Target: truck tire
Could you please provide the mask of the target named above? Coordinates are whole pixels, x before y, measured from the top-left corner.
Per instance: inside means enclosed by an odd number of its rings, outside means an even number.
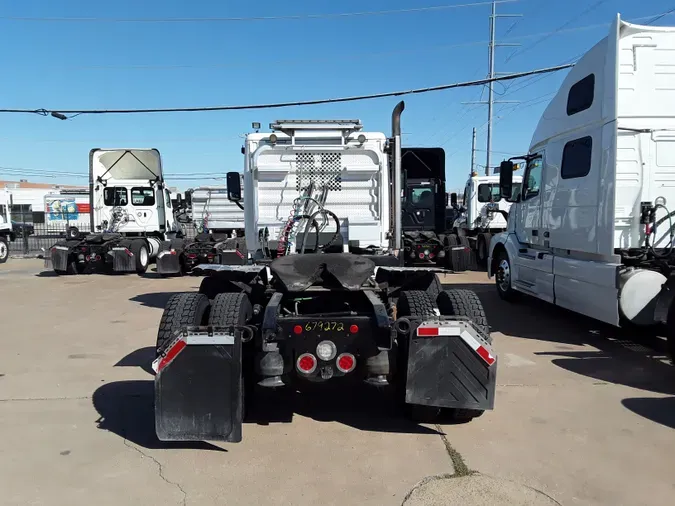
[[[489,326],[484,308],[478,296],[474,291],[465,289],[451,289],[440,292],[436,300],[436,303],[441,314],[445,316],[457,316],[469,318],[475,325],[485,336],[488,342],[492,343]]]
[[[476,252],[474,247],[472,247],[471,242],[468,237],[464,236],[459,236],[459,245],[465,248],[462,252],[461,250],[460,253],[466,266],[464,270],[477,270],[477,261]]]
[[[7,238],[4,236],[0,236],[0,264],[2,264],[6,262],[9,257],[9,250]]]
[[[241,325],[246,323],[252,318],[252,306],[246,293],[240,292],[227,292],[217,294],[214,298],[212,303],[208,321],[208,325],[219,326],[228,326]]]
[[[431,423],[437,420],[441,412],[441,408],[432,406],[408,404],[405,400],[408,360],[408,345],[407,340],[400,340],[398,348],[398,373],[395,381],[396,395],[397,401],[406,416],[413,421],[421,423]],[[435,304],[426,291],[414,290],[402,291],[397,303],[397,314],[401,317],[407,316],[418,317],[431,317],[435,316]]]
[[[208,320],[208,324],[214,326],[231,326],[242,325],[251,320],[253,312],[252,306],[247,294],[240,292],[218,293],[213,300]],[[248,410],[246,404],[253,398],[254,379],[252,375],[253,367],[253,353],[248,352],[243,345],[242,350],[241,391],[240,389],[242,412],[242,420],[246,419]]]
[[[497,257],[497,267],[495,271],[495,278],[497,291],[500,297],[501,298],[506,301],[513,301],[517,299],[520,294],[512,288],[511,265],[508,254],[505,250],[501,250]]]
[[[129,249],[133,253],[135,260],[135,267],[136,271],[139,275],[143,275],[147,270],[149,263],[149,255],[148,246],[146,242],[142,240],[135,240],[131,242]]]
[[[156,344],[156,356],[159,356],[161,351],[174,337],[174,333],[182,327],[188,325],[201,325],[205,323],[207,313],[209,306],[209,300],[205,295],[198,293],[191,292],[187,293],[178,293],[171,296],[166,305],[160,321]]]
[[[446,254],[447,264],[447,268],[455,272],[463,272],[467,270],[468,266],[468,257],[467,252],[459,249],[452,249],[461,245],[459,236],[452,234],[447,237],[448,248]]]
[[[477,237],[476,254],[476,258],[478,266],[483,267],[487,265],[489,245],[491,240],[491,234],[487,233],[480,233]]]

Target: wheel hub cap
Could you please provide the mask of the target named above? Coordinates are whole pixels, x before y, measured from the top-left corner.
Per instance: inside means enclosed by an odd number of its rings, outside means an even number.
[[[501,260],[498,267],[497,276],[497,281],[501,289],[504,291],[508,290],[510,286],[510,268],[509,264],[507,260]]]

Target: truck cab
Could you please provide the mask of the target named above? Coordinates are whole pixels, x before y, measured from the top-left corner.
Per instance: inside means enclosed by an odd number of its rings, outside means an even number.
[[[0,189],[0,263],[5,263],[9,257],[9,242],[15,239],[12,227],[11,214],[11,193],[5,189]]]
[[[672,181],[675,165],[675,104],[670,98],[675,88],[675,76],[668,55],[675,51],[675,27],[641,26],[623,22],[618,15],[608,35],[585,54],[572,69],[541,117],[526,155],[502,162],[500,169],[500,195],[513,202],[506,231],[491,238],[488,274],[495,277],[498,294],[506,300],[514,300],[519,293],[525,293],[595,319],[617,326],[634,325],[653,328],[663,323],[669,328],[671,348],[675,352],[675,310],[673,306],[675,255],[675,230],[673,223],[675,188]],[[526,165],[522,187],[514,191],[512,172],[514,160],[522,160]]]

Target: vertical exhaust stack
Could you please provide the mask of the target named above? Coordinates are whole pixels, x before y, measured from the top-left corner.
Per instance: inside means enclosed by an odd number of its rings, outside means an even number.
[[[404,101],[400,101],[395,107],[392,114],[392,136],[394,144],[392,169],[393,181],[393,192],[392,205],[394,229],[393,231],[394,237],[393,245],[397,255],[402,248],[401,198],[402,184],[401,145],[401,135],[400,118],[405,106]]]

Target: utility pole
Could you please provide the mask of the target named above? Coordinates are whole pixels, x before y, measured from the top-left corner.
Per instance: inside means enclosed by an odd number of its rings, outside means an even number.
[[[475,165],[476,143],[476,129],[474,126],[472,134],[472,140],[471,161],[471,174],[469,175],[473,175],[475,169]]]
[[[488,51],[488,78],[493,80],[498,73],[495,72],[495,51],[496,47],[500,47],[511,46],[513,47],[521,45],[514,43],[496,43],[496,26],[497,18],[516,17],[521,17],[523,14],[497,14],[496,9],[497,1],[492,1],[489,29],[490,33]],[[493,112],[494,104],[503,103],[516,103],[519,101],[495,101],[494,96],[493,81],[488,82],[488,101],[466,102],[464,104],[488,104],[487,136],[486,157],[485,175],[489,176],[491,172],[492,130],[493,132]]]

